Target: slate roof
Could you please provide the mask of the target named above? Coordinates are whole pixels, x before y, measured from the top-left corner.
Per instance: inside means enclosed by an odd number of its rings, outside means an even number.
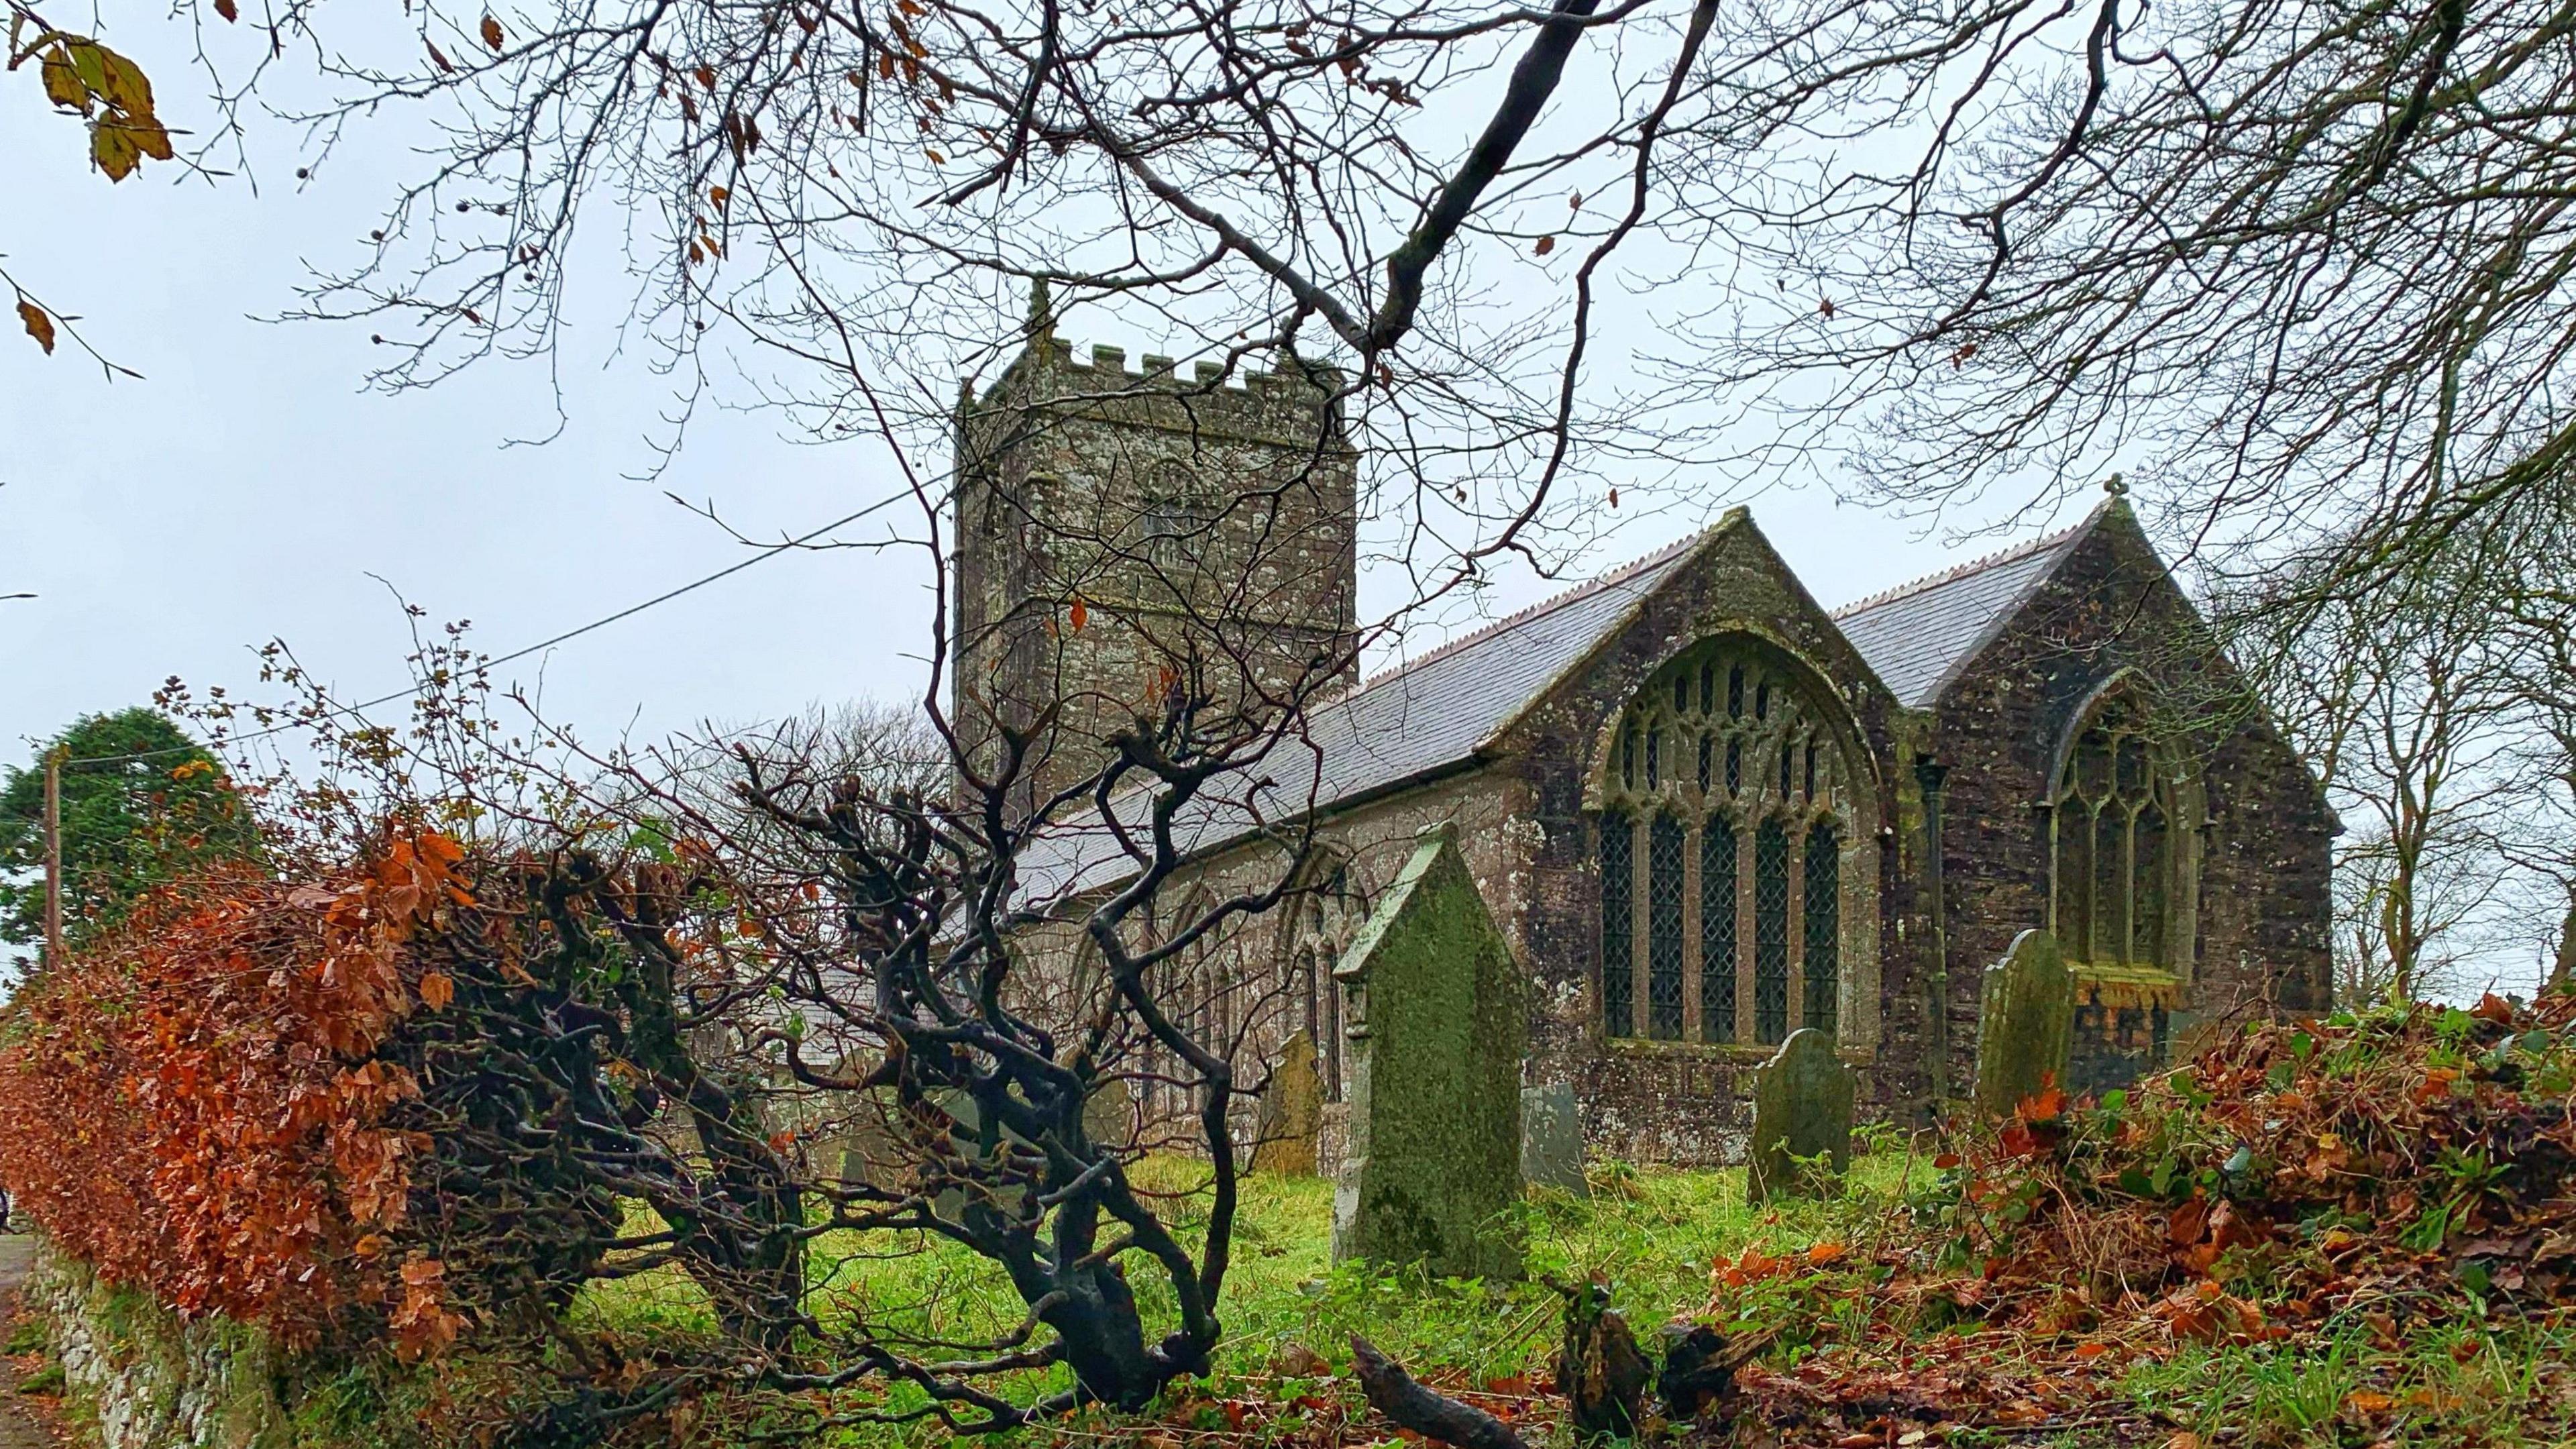
[[[1908,708],[1927,708],[1937,700],[1955,674],[1994,637],[2100,516],[2098,512],[2074,527],[1861,600],[1834,612],[1835,623],[1891,692]]]
[[[1717,534],[1744,516],[1740,512],[1695,536],[1381,672],[1350,692],[1312,706],[1303,737],[1275,750],[1264,774],[1279,783],[1226,799],[1204,798],[1174,827],[1184,853],[1212,847],[1250,832],[1258,820],[1294,820],[1312,799],[1317,808],[1343,805],[1467,765],[1557,679],[1592,653],[1644,599]],[[1837,624],[1892,693],[1909,707],[1928,707],[1958,668],[1983,647],[2101,514],[2073,528],[1859,601],[1834,614]],[[1041,896],[1105,885],[1127,874],[1127,861],[1104,822],[1070,821],[1033,842],[1020,861],[1023,887]]]
[[[1249,830],[1255,818],[1290,819],[1312,799],[1319,807],[1343,804],[1471,762],[1478,751],[1560,675],[1581,661],[1723,523],[1598,579],[1485,626],[1371,677],[1351,691],[1311,707],[1303,735],[1274,750],[1266,773],[1280,783],[1247,799],[1212,801],[1174,826],[1184,850],[1214,845]],[[1103,884],[1124,873],[1124,859],[1105,825],[1076,821],[1035,841],[1020,863],[1023,881],[1045,894]]]

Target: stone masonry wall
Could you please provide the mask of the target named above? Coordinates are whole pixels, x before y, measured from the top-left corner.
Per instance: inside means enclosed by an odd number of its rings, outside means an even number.
[[[2187,730],[2186,747],[2202,774],[2207,813],[2197,841],[2200,864],[2187,1018],[2171,1024],[2178,1038],[2191,1018],[2212,1021],[2275,1001],[2285,1011],[2323,1010],[2328,995],[2328,850],[2333,824],[2313,779],[2266,721],[2247,710],[2237,681],[2124,507],[2104,519],[2058,567],[2017,619],[1967,666],[1939,703],[1927,749],[1944,767],[1944,896],[1948,949],[1947,1032],[1951,1083],[1969,1081],[1973,1069],[1980,974],[2021,930],[2048,922],[2049,860],[2042,813],[2056,754],[2087,700],[2123,669],[2135,669],[2158,686],[2163,704]]]
[[[1168,358],[1148,356],[1136,373],[1118,348],[1093,347],[1087,360],[1052,335],[1027,350],[985,394],[959,404],[955,715],[971,742],[986,739],[996,718],[1024,725],[1051,703],[1063,711],[1034,784],[1043,793],[1094,769],[1101,739],[1139,715],[1158,716],[1176,689],[1215,712],[1262,711],[1287,691],[1344,678],[1356,595],[1356,457],[1344,442],[1330,371],[1222,378],[1211,364],[1184,378]]]
[[[25,1287],[25,1304],[46,1321],[53,1355],[63,1366],[70,1389],[94,1410],[100,1449],[240,1449],[281,1438],[286,1415],[278,1392],[287,1361],[261,1334],[225,1319],[186,1322],[140,1293],[106,1286],[84,1265],[47,1247]]]
[[[1740,1160],[1749,1125],[1750,1075],[1775,1048],[1607,1038],[1601,1025],[1597,828],[1586,797],[1605,734],[1639,687],[1665,660],[1715,633],[1744,632],[1768,642],[1822,677],[1859,728],[1864,769],[1875,772],[1876,836],[1846,844],[1846,870],[1865,852],[1880,885],[1876,922],[1845,920],[1847,970],[1854,955],[1849,932],[1876,930],[1876,1022],[1854,1022],[1843,1053],[1860,1073],[1866,1112],[1909,1116],[1920,1093],[1917,933],[1904,928],[1914,900],[1903,826],[1914,810],[1910,751],[1895,703],[1746,517],[1721,527],[1696,568],[1683,571],[1649,597],[1633,625],[1551,694],[1512,734],[1506,764],[1529,801],[1539,837],[1521,930],[1524,962],[1537,981],[1531,1039],[1533,1079],[1573,1081],[1587,1141],[1597,1152],[1636,1160],[1696,1164]]]

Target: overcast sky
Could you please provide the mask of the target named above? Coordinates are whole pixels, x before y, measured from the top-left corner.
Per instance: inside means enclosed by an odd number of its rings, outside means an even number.
[[[401,686],[408,629],[393,590],[441,620],[470,618],[483,648],[502,654],[739,560],[743,547],[662,495],[710,503],[746,534],[800,533],[887,495],[894,483],[868,443],[805,446],[780,418],[702,404],[675,459],[651,479],[674,391],[637,360],[612,361],[622,280],[604,274],[571,303],[576,322],[559,368],[495,360],[431,391],[386,397],[360,388],[371,350],[365,326],[275,322],[309,271],[347,263],[407,164],[398,129],[362,135],[308,186],[295,183],[296,136],[280,127],[253,135],[261,184],[178,182],[161,166],[113,187],[89,168],[79,127],[50,112],[34,84],[0,84],[0,155],[8,158],[0,243],[8,270],[145,378],[108,380],[67,342],[48,358],[13,327],[0,340],[0,591],[37,594],[0,607],[0,758],[12,763],[75,715],[143,702],[167,676],[243,689],[254,681],[256,645],[281,637],[346,700]],[[900,697],[921,687],[929,573],[917,552],[782,554],[738,576],[580,639],[510,672],[542,689],[547,714],[591,734],[668,732],[708,718],[745,721],[857,696]],[[2011,541],[1987,536],[1966,550],[1922,524],[1838,505],[1822,492],[1772,490],[1753,500],[1758,520],[1824,602],[1833,605]],[[1625,525],[1577,573],[1608,567],[1704,522],[1735,497],[1710,490]],[[194,97],[170,39],[128,22],[112,38],[161,79],[163,113],[180,124]],[[1499,580],[1486,605],[1505,611],[1567,585],[1520,575]],[[1163,339],[1101,332],[1076,313],[1068,336],[1158,351]],[[717,400],[748,394],[720,372]]]

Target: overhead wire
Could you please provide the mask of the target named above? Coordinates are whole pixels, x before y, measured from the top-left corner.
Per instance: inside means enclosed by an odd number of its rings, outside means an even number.
[[[475,670],[485,671],[512,663],[626,619],[748,569],[788,551],[802,548],[831,532],[865,518],[911,495],[900,491],[796,537],[758,546],[758,552],[743,560],[625,608],[505,654],[476,663]],[[191,752],[200,747],[190,745],[111,755],[63,758],[60,766],[126,763]],[[362,714],[366,710],[417,696],[428,685],[418,684],[351,705],[332,707],[343,714]],[[231,736],[219,742],[228,746],[312,726],[315,721],[298,719]]]

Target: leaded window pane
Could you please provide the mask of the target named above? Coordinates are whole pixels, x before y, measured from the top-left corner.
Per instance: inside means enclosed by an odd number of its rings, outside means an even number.
[[[1600,847],[1602,911],[1602,994],[1606,1033],[1616,1038],[1634,1034],[1633,991],[1633,827],[1627,815],[1611,813],[1602,816]]]
[[[2075,961],[2092,961],[2092,851],[2094,822],[2092,813],[2080,800],[2070,799],[2060,806],[2056,823],[2058,904],[2057,931],[2063,950]]]
[[[1685,831],[1680,822],[1667,816],[1656,816],[1649,831],[1648,944],[1649,1035],[1659,1039],[1676,1040],[1682,1036],[1684,955]]]
[[[1712,782],[1712,758],[1713,738],[1703,734],[1698,741],[1697,754],[1697,785],[1703,796],[1708,792]]]
[[[2126,814],[2116,802],[2105,806],[2098,817],[2095,837],[2094,862],[2097,883],[2094,899],[2094,930],[2095,954],[2089,959],[2106,962],[2128,960],[2129,888],[2125,834]]]
[[[1837,835],[1830,825],[1817,824],[1807,834],[1803,865],[1804,993],[1802,1024],[1832,1033],[1837,1027],[1839,987],[1839,853]]]
[[[2150,803],[2136,820],[2134,841],[2137,908],[2134,926],[2137,957],[2144,964],[2163,966],[2167,963],[2167,949],[2164,937],[2169,895],[2170,868],[2167,858],[2167,834],[2161,809]]]
[[[1755,846],[1755,984],[1756,1040],[1767,1045],[1784,1041],[1788,1031],[1789,987],[1788,956],[1788,876],[1789,842],[1783,826],[1776,820],[1765,820],[1757,830]]]
[[[1731,821],[1714,817],[1704,823],[1701,850],[1701,931],[1700,988],[1702,1041],[1714,1043],[1732,1042],[1736,1036],[1737,880],[1737,834]]]
[[[1740,796],[1742,789],[1743,741],[1739,738],[1731,738],[1727,744],[1725,778],[1727,791],[1730,797]]]

